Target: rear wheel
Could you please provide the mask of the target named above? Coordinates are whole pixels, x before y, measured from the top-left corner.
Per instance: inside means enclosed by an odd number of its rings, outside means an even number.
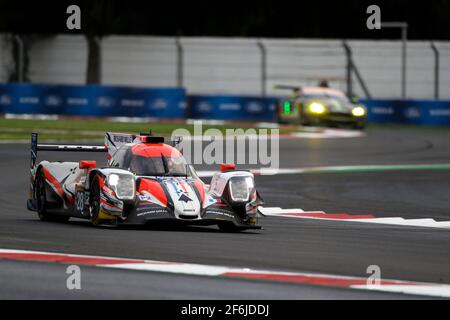
[[[42,171],[39,171],[36,178],[34,196],[36,200],[37,206],[37,210],[38,216],[41,221],[60,222],[67,222],[70,218],[69,216],[52,214],[47,212],[48,203],[47,200],[45,181],[45,178]]]

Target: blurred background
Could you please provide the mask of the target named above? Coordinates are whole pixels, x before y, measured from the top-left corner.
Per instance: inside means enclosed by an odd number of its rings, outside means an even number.
[[[284,93],[274,88],[278,84],[315,85],[325,78],[331,87],[341,89],[350,96],[357,96],[369,109],[369,122],[383,122],[450,125],[450,27],[450,0],[422,2],[394,1],[299,1],[295,3],[284,1],[265,1],[169,3],[97,0],[93,1],[46,1],[35,3],[24,1],[0,1],[0,112],[4,114],[52,114],[173,118],[205,118],[231,120],[274,121],[275,105]],[[369,30],[366,25],[368,7],[374,3],[381,8],[381,21],[396,24],[377,30]],[[68,30],[66,9],[71,4],[77,4],[81,10],[81,30]]]

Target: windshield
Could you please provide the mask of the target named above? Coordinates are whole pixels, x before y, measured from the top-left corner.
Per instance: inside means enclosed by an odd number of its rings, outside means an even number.
[[[342,104],[347,104],[351,101],[348,100],[348,98],[334,95],[312,94],[308,95],[304,95],[303,97],[308,100],[333,100],[338,102]]]
[[[335,111],[340,111],[347,110],[351,107],[351,103],[349,101],[346,97],[342,97],[329,95],[309,95],[305,96],[306,103],[317,102],[319,102],[325,104],[330,108]]]
[[[134,173],[138,175],[149,176],[187,176],[187,165],[185,159],[182,157],[172,158],[174,157],[146,157],[137,155],[133,155],[131,159],[130,170]]]

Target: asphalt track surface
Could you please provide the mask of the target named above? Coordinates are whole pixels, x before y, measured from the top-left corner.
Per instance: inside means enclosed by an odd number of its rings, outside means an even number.
[[[232,234],[219,232],[215,227],[178,227],[172,226],[120,229],[91,227],[88,222],[74,219],[65,224],[40,222],[35,213],[26,211],[29,157],[29,146],[22,144],[14,145],[2,144],[0,148],[0,168],[2,175],[0,182],[0,248],[20,249],[206,264],[289,271],[312,272],[354,276],[367,276],[366,267],[375,264],[381,266],[382,278],[450,284],[450,231],[428,228],[270,217],[260,220],[265,230]],[[245,280],[214,278],[133,271],[109,270],[83,267],[85,289],[75,293],[65,289],[66,274],[63,265],[0,261],[0,298],[129,298],[182,299],[186,298],[237,299],[381,299],[415,298],[405,295]],[[450,220],[450,171],[401,171],[261,176],[256,178],[256,183],[268,206],[312,210],[321,210],[332,213],[371,213],[378,217],[389,216],[408,218],[434,218],[438,220]],[[288,139],[280,141],[280,168],[289,168],[317,166],[387,164],[429,164],[450,162],[450,130],[371,129],[367,137],[344,139]],[[41,158],[68,160],[85,158],[86,154],[79,156],[68,154],[51,155],[42,153]],[[97,154],[90,159],[100,159],[105,155]],[[199,169],[211,169],[201,165]]]

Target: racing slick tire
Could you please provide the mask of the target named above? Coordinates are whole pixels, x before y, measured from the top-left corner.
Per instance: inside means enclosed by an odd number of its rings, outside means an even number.
[[[98,176],[95,176],[92,182],[90,187],[89,198],[89,210],[91,223],[95,226],[97,226],[100,222],[100,185],[99,181]]]
[[[52,214],[47,212],[47,208],[48,204],[47,200],[45,182],[45,178],[43,172],[39,171],[36,179],[35,186],[34,190],[35,190],[34,198],[36,199],[38,216],[41,221],[52,222],[67,222],[70,218],[69,216]]]

